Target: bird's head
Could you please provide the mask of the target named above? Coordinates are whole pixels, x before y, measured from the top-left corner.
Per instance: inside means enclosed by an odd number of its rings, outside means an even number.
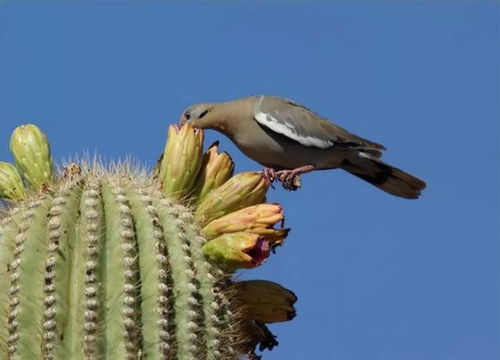
[[[180,124],[182,125],[187,122],[191,124],[194,127],[203,129],[208,128],[212,128],[215,120],[214,113],[214,104],[195,104],[197,105],[192,105],[185,109],[180,117]]]

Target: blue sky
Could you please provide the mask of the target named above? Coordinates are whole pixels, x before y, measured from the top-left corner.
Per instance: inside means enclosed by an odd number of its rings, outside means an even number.
[[[112,159],[131,154],[142,163],[152,165],[163,148],[167,124],[177,121],[180,112],[191,103],[227,100],[253,94],[276,94],[301,102],[353,132],[387,146],[385,160],[427,180],[428,188],[417,202],[394,198],[341,171],[316,172],[303,177],[303,189],[293,194],[278,188],[267,197],[284,205],[292,231],[286,245],[261,268],[244,273],[242,277],[275,280],[296,291],[298,315],[293,322],[271,326],[282,344],[264,359],[401,360],[492,360],[500,358],[499,177],[500,20],[498,2],[391,2],[300,2],[192,3],[126,2],[0,4],[0,160],[10,160],[7,143],[14,126],[29,122],[38,124],[50,137],[56,160],[88,150]],[[220,139],[222,149],[231,152],[239,171],[257,170],[262,167],[245,157],[223,136],[209,131],[207,143]]]

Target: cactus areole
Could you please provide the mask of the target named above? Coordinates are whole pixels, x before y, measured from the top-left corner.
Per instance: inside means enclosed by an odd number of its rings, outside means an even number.
[[[293,319],[295,296],[279,284],[262,281],[249,283],[232,281],[233,272],[239,268],[251,268],[266,262],[270,247],[281,245],[289,229],[273,229],[283,218],[282,208],[276,204],[262,204],[268,187],[260,173],[245,173],[232,176],[234,166],[230,157],[213,146],[203,155],[203,132],[185,125],[181,129],[171,125],[167,145],[161,161],[153,173],[136,169],[125,163],[107,167],[90,162],[68,165],[59,173],[52,174],[53,166],[47,137],[34,124],[17,128],[10,140],[16,166],[0,161],[0,196],[5,204],[0,211],[0,359],[36,360],[41,359],[213,359],[256,358],[254,347],[272,348],[277,342],[264,323]]]

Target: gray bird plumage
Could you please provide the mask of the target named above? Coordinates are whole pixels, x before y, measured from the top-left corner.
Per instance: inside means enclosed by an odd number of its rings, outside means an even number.
[[[325,149],[332,147],[347,147],[360,149],[377,150],[385,150],[384,146],[374,143],[350,133],[302,105],[287,99],[274,96],[260,96],[256,98],[254,110],[254,118],[261,124],[276,132],[289,137],[305,146],[313,146]]]
[[[296,102],[276,96],[253,96],[224,103],[210,103],[193,105],[187,108],[181,116],[181,122],[189,121],[195,127],[215,129],[225,134],[248,156],[266,167],[295,174],[311,170],[341,168],[381,189],[394,195],[410,199],[417,198],[426,185],[419,179],[380,160],[384,146],[362,138],[349,132]]]

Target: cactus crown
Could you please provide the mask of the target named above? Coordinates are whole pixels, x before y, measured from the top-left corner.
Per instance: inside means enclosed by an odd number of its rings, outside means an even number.
[[[283,218],[282,208],[276,204],[263,204],[268,185],[259,173],[242,173],[231,178],[234,166],[230,157],[213,146],[203,155],[203,133],[188,126],[169,128],[170,139],[154,175],[124,163],[106,168],[96,163],[70,164],[59,174],[53,175],[48,140],[36,126],[29,125],[15,131],[10,144],[18,167],[0,162],[0,195],[11,203],[0,212],[0,359],[96,359],[109,356],[122,359],[235,359],[243,353],[252,356],[256,344],[271,348],[277,343],[263,323],[288,320],[295,315],[293,293],[274,283],[264,281],[232,282],[231,277],[235,269],[256,267],[266,261],[271,247],[281,244],[289,231],[272,227]]]

